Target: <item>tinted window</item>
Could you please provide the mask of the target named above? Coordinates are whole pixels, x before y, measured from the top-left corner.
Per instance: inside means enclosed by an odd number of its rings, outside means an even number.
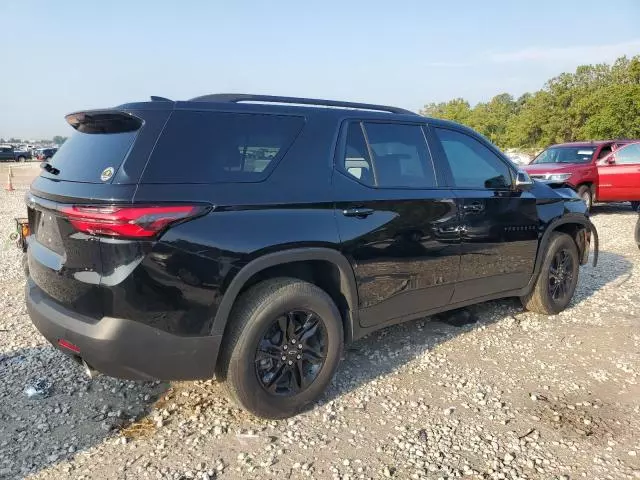
[[[351,123],[348,128],[344,164],[345,171],[367,185],[374,186],[374,181],[373,172],[370,158],[368,150],[360,123]]]
[[[640,144],[630,144],[620,148],[614,152],[615,162],[617,164],[640,164]]]
[[[455,186],[462,188],[483,188],[492,189],[509,188],[511,184],[511,171],[501,159],[482,143],[468,135],[450,129],[435,128],[434,130],[442,145],[451,169]]]
[[[300,131],[304,122],[303,118],[297,117],[210,112],[176,111],[172,115],[154,150],[144,174],[144,181],[152,183],[206,183],[259,181],[265,178],[271,165],[276,163],[285,152]]]
[[[76,131],[64,143],[58,151],[47,149],[42,150],[42,155],[52,155],[50,162],[61,172],[57,175],[52,175],[44,171],[40,174],[56,179],[81,182],[96,183],[103,183],[100,178],[101,174],[106,168],[111,167],[116,171],[125,159],[135,140],[137,132],[133,131],[122,133],[83,133]]]
[[[368,140],[373,156],[377,185],[383,187],[404,187],[427,188],[436,186],[435,175],[423,132],[421,127],[416,125],[387,124],[383,123],[366,123],[365,128]]]

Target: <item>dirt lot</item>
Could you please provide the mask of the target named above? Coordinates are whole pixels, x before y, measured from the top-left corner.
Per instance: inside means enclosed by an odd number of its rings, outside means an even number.
[[[627,205],[597,207],[593,218],[601,234],[601,262],[597,269],[583,266],[573,307],[553,318],[523,312],[516,300],[493,302],[472,308],[478,322],[460,327],[427,319],[383,330],[350,346],[329,392],[314,410],[287,421],[260,421],[233,407],[223,398],[220,387],[211,381],[170,384],[125,382],[102,377],[89,383],[81,370],[47,344],[32,326],[25,311],[20,253],[7,241],[13,217],[22,213],[24,189],[35,166],[19,166],[14,171],[18,191],[0,193],[0,387],[0,478],[130,478],[205,479],[216,478],[362,478],[617,479],[640,479],[640,252],[632,240],[635,215]],[[24,389],[42,378],[52,386],[47,398],[27,397]],[[6,180],[6,165],[1,165],[0,176]]]
[[[8,182],[8,174],[11,173],[12,183],[14,188],[23,190],[26,189],[36,175],[37,176],[40,170],[40,162],[28,162],[22,163],[4,162],[0,164],[0,180],[2,183],[2,188],[6,189]]]

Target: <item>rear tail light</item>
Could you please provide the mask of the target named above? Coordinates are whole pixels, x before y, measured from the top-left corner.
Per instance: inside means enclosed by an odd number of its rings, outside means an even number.
[[[75,229],[81,232],[94,235],[129,238],[151,238],[159,234],[171,224],[198,216],[205,212],[207,208],[202,206],[184,205],[165,206],[167,205],[151,206],[89,206],[76,205],[59,207],[60,212],[66,216]]]

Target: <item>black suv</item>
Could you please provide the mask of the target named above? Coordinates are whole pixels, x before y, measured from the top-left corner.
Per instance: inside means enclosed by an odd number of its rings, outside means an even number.
[[[321,396],[336,370],[344,345],[382,327],[491,299],[519,296],[526,308],[545,314],[557,314],[569,304],[578,280],[579,265],[587,262],[592,238],[597,256],[597,235],[582,201],[570,190],[555,190],[522,174],[496,147],[472,130],[453,123],[426,118],[398,108],[356,103],[251,95],[212,95],[176,102],[154,96],[151,101],[71,114],[65,118],[75,131],[33,183],[27,196],[29,222],[27,304],[33,322],[50,342],[82,363],[90,374],[94,369],[116,377],[166,380],[216,378],[224,380],[233,399],[248,410],[262,417],[279,418],[296,414]]]

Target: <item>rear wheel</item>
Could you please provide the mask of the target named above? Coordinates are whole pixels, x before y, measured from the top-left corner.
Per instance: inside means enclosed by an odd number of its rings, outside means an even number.
[[[579,267],[579,255],[575,242],[569,235],[555,231],[551,236],[544,260],[534,287],[528,296],[520,297],[524,307],[528,310],[542,314],[551,315],[561,312],[568,306],[574,294],[578,279]]]
[[[588,210],[590,210],[592,206],[593,201],[593,197],[591,189],[588,185],[583,185],[578,188],[577,192],[578,196],[582,199],[587,207]]]
[[[320,397],[330,382],[338,365],[343,345],[343,331],[340,313],[329,295],[314,284],[291,278],[280,278],[261,282],[247,291],[238,299],[229,319],[229,331],[225,333],[224,346],[217,374],[223,378],[230,397],[241,407],[260,417],[276,419],[290,417],[300,412]]]
[[[629,203],[631,203],[631,206],[634,211],[638,211],[638,210],[640,207],[640,201],[633,201]]]
[[[21,156],[19,156],[17,160],[19,161],[17,162],[25,162],[26,158],[27,157]]]

